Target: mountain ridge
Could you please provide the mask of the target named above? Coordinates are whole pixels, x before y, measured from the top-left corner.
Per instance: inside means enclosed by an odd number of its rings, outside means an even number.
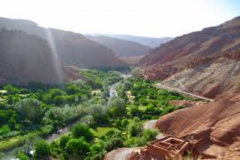
[[[145,78],[156,79],[161,79],[163,84],[167,85],[187,91],[199,94],[212,98],[225,92],[236,92],[240,89],[240,85],[236,80],[239,75],[238,68],[235,75],[231,75],[231,71],[238,66],[239,58],[230,60],[226,57],[234,53],[235,57],[239,57],[240,52],[240,18],[237,17],[218,26],[206,28],[201,31],[190,33],[176,38],[151,51],[151,53],[141,59],[138,65],[143,70]],[[225,67],[224,76],[210,73],[213,72],[217,72],[217,68],[222,68],[223,64]],[[220,63],[224,61],[224,64]]]
[[[131,42],[133,41],[119,39],[111,37],[105,36],[97,36],[85,35],[85,37],[91,40],[96,41],[96,42],[101,44],[113,50],[116,55],[116,56],[120,57],[124,57],[141,56],[149,54],[150,48],[146,46],[136,42]]]
[[[151,47],[149,48],[153,49],[160,46],[160,45],[165,43],[173,39],[174,38],[169,37],[155,38],[151,37],[137,36],[121,34],[100,34],[94,33],[96,34],[90,34],[88,35],[97,36],[103,36],[112,37],[118,39],[125,40],[133,42],[139,43],[146,46]]]
[[[113,51],[102,45],[93,41],[86,39],[82,34],[76,33],[69,31],[65,31],[57,29],[45,28],[40,26],[36,23],[32,21],[26,20],[19,20],[4,18],[0,18],[0,28],[5,28],[9,30],[18,30],[26,32],[26,33],[36,35],[48,41],[49,45],[54,45],[56,51],[58,51],[59,59],[66,65],[75,65],[75,67],[88,68],[103,68],[107,69],[116,68],[127,68],[128,66],[126,63],[116,57],[113,53]],[[85,57],[85,61],[82,61],[82,64],[76,63],[76,61],[81,61],[80,57]],[[98,63],[92,59],[99,59]],[[59,44],[61,41],[61,45],[57,44],[58,41]],[[64,54],[63,52],[60,48],[64,50]],[[55,42],[52,40],[56,40],[57,42]],[[69,47],[71,45],[73,49]],[[71,53],[72,57],[70,55]],[[50,32],[55,32],[53,33]]]

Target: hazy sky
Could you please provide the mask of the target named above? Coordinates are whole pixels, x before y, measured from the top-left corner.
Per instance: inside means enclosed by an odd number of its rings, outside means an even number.
[[[99,33],[122,34],[126,34],[144,36],[160,37],[167,36],[177,36],[211,26],[216,25],[240,15],[240,0],[0,0],[0,16],[9,18],[26,19],[32,20],[43,26],[75,31],[75,32],[86,33]]]

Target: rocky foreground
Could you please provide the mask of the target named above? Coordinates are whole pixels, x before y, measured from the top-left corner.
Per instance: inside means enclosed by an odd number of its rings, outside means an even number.
[[[206,104],[181,110],[167,115],[160,118],[155,126],[164,133],[172,135],[178,137],[183,137],[187,135],[193,135],[202,139],[202,141],[197,149],[201,152],[213,155],[219,158],[224,158],[228,159],[233,158],[237,159],[240,158],[240,142],[239,138],[240,132],[240,103],[238,102],[222,100],[217,101]]]

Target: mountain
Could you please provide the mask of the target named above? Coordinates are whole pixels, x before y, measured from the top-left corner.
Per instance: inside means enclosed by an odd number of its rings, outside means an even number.
[[[30,35],[25,33],[21,31],[17,31],[2,29],[0,32],[0,83],[24,83],[33,82],[54,83],[58,83],[71,77],[67,75],[72,74],[70,70],[66,68],[61,66],[60,63],[55,63],[54,57],[49,46],[47,42],[41,38],[35,35]]]
[[[116,34],[94,34],[92,35],[99,36],[104,36],[111,37],[115,38],[129,41],[139,43],[145,46],[147,46],[153,49],[154,48],[159,47],[160,45],[165,43],[173,39],[169,37],[158,38],[146,37],[136,36]]]
[[[49,33],[52,38],[54,43],[55,43],[56,50],[59,56],[60,60],[66,64],[78,67],[79,68],[90,68],[111,69],[123,69],[128,67],[126,63],[117,58],[114,54],[113,51],[102,45],[86,38],[83,35],[65,31],[54,29],[50,29]]]
[[[5,28],[9,30],[20,30],[25,32],[29,34],[33,34],[45,39],[47,39],[45,28],[38,26],[38,24],[32,21],[28,20],[16,19],[12,19],[4,18],[0,17],[0,29],[3,28]]]
[[[161,79],[163,85],[165,85],[202,95],[208,97],[213,98],[218,95],[235,93],[240,91],[240,81],[239,83],[240,73],[240,16],[227,22],[215,27],[206,28],[201,31],[188,34],[178,37],[167,43],[151,51],[151,53],[140,60],[138,66],[143,69],[143,73],[146,78],[155,79]]]
[[[39,26],[34,22],[26,20],[17,20],[4,18],[0,18],[0,28],[5,28],[11,30],[18,30],[26,32],[26,33],[36,35],[46,40],[49,44],[52,49],[52,51],[56,52],[59,57],[60,61],[67,65],[72,65],[76,67],[83,68],[96,68],[113,69],[118,68],[116,69],[127,68],[128,66],[126,63],[119,59],[114,55],[113,51],[104,46],[97,43],[93,41],[89,40],[80,34],[66,31],[54,29],[44,28]]]
[[[239,126],[240,128],[240,103],[235,101],[223,100],[212,102],[201,105],[180,110],[166,115],[160,118],[157,123],[156,126],[162,133],[168,135],[172,135],[175,137],[192,137],[192,140],[200,140],[200,143],[198,143],[197,148],[198,152],[203,153],[214,156],[218,159],[240,159],[238,146],[240,145],[239,135],[240,133]]]
[[[121,57],[126,57],[141,56],[149,54],[150,48],[139,43],[134,42],[126,40],[123,40],[111,37],[103,36],[94,36],[86,35],[85,37],[96,42],[101,44],[107,47],[112,50],[113,50],[116,55],[116,56]]]

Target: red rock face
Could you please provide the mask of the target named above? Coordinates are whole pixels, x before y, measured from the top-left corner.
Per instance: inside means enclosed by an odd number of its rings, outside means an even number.
[[[171,76],[182,72],[186,70],[193,69],[195,73],[197,71],[201,74],[206,71],[206,68],[209,68],[217,63],[226,62],[229,66],[234,61],[240,62],[240,17],[234,19],[216,27],[207,28],[199,32],[192,33],[178,37],[171,41],[155,49],[148,55],[141,59],[138,65],[143,71],[145,78],[154,79],[166,80],[168,81]],[[226,83],[232,83],[233,77],[226,75],[227,79],[218,79],[218,77],[213,77],[213,79],[218,80],[217,87],[213,88],[204,88],[204,91],[199,89],[189,89],[196,93],[200,93],[209,97],[214,97],[220,93],[225,92],[229,89],[232,91],[237,89],[240,86],[231,84],[232,86],[227,86]],[[192,73],[189,73],[189,77],[186,77],[190,82],[195,80],[190,78]],[[206,81],[206,84],[211,82],[210,80],[202,79],[202,81]],[[196,82],[195,86],[196,85],[202,85]],[[188,83],[184,84],[184,85],[188,86]],[[205,86],[197,86],[200,88]],[[171,87],[177,87],[176,85]]]
[[[240,103],[232,101],[225,101],[221,100],[219,101],[213,102],[199,106],[187,108],[182,110],[177,111],[162,117],[157,122],[156,126],[161,132],[165,134],[169,134],[178,137],[183,137],[187,135],[194,135],[199,137],[205,141],[199,146],[198,150],[202,152],[217,156],[219,158],[222,156],[227,159],[231,157],[236,159],[240,158],[239,155],[240,152],[237,146],[240,144],[239,138],[240,132],[239,128],[240,126]]]

